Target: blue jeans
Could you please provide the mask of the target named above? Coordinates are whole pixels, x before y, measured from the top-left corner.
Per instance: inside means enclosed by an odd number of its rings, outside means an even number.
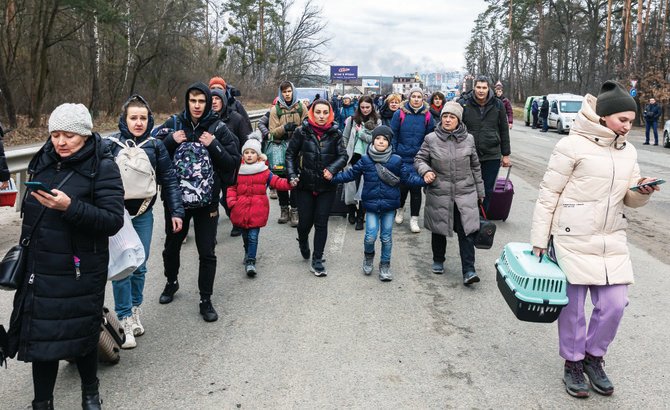
[[[375,249],[375,242],[381,225],[381,232],[380,236],[381,246],[381,262],[390,262],[392,249],[392,231],[395,214],[395,209],[380,213],[368,211],[365,219],[366,227],[364,239],[364,253],[374,253]]]
[[[500,159],[480,161],[481,168],[481,172],[485,190],[485,198],[483,202],[483,206],[486,212],[488,212],[488,208],[495,185],[497,177],[499,172],[500,166]]]
[[[113,292],[115,304],[115,311],[119,320],[131,316],[132,312],[132,307],[140,306],[143,301],[143,290],[145,281],[146,265],[149,256],[153,227],[153,214],[151,208],[144,213],[132,219],[132,224],[140,239],[144,248],[145,256],[145,262],[140,266],[130,275],[124,279],[112,282]]]
[[[646,121],[645,124],[645,142],[649,144],[650,133],[650,129],[653,129],[654,137],[654,143],[658,145],[658,135],[657,126],[657,122],[656,120],[654,121]]]
[[[260,228],[252,228],[248,229],[243,229],[242,234],[244,245],[246,258],[245,256],[245,261],[255,261],[257,253],[258,243]]]

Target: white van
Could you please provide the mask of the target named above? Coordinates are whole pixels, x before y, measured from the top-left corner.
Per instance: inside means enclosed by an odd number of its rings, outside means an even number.
[[[548,127],[552,128],[556,128],[559,134],[567,133],[572,126],[578,112],[581,108],[584,97],[574,94],[565,93],[561,94],[548,94],[547,99],[549,103]]]

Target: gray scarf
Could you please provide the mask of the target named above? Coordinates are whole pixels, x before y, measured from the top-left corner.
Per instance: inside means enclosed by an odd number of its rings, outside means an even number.
[[[389,159],[392,154],[392,150],[390,144],[384,152],[380,152],[375,148],[373,144],[370,144],[368,150],[368,156],[376,163],[386,163]]]
[[[434,131],[441,140],[446,141],[449,137],[453,137],[458,143],[463,140],[467,137],[468,133],[467,128],[463,122],[459,122],[457,128],[452,131],[448,131],[443,128],[441,124],[435,127]]]

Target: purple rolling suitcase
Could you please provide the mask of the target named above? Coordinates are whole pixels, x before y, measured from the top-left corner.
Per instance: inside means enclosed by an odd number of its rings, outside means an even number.
[[[513,182],[509,179],[511,167],[508,168],[506,177],[498,177],[496,181],[490,202],[488,208],[487,216],[489,220],[500,220],[504,221],[508,218],[512,203],[514,192]]]

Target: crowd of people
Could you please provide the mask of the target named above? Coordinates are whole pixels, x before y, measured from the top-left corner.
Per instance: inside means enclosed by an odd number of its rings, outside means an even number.
[[[511,167],[510,130],[514,122],[501,85],[477,76],[473,90],[450,102],[439,91],[428,96],[419,88],[381,98],[343,96],[341,104],[318,98],[308,104],[297,100],[292,82],[279,83],[276,98],[254,132],[236,91],[220,77],[190,85],[184,92],[184,109],[156,127],[149,103],[140,95],[132,95],[122,106],[118,133],[104,139],[94,132],[88,108],[80,104],[62,104],[49,116],[50,139],[34,157],[28,170],[32,180],[48,183],[52,192],[32,191],[21,204],[24,215],[21,238],[31,238],[27,264],[30,274],[16,293],[9,331],[9,356],[32,363],[35,393],[33,409],[53,409],[53,394],[59,359],[75,358],[82,382],[82,407],[98,410],[97,345],[109,256],[107,239],[121,228],[127,211],[149,259],[153,231],[155,194],[129,196],[130,180],[115,163],[129,149],[138,148],[145,154],[154,178],[149,184],[159,184],[166,230],[162,256],[166,282],[158,303],[172,303],[179,288],[180,254],[192,221],[198,255],[199,312],[207,323],[219,319],[213,303],[219,205],[223,207],[234,227],[231,236],[242,235],[245,274],[256,278],[260,231],[268,222],[270,198],[276,195],[281,210],[277,223],[296,227],[297,249],[315,276],[327,276],[324,251],[328,235],[328,220],[334,201],[347,203],[349,222],[363,232],[361,271],[370,276],[374,270],[377,237],[380,242],[378,277],[383,283],[393,280],[391,266],[394,225],[404,224],[406,199],[410,196],[410,232],[420,233],[419,216],[423,204],[423,227],[431,232],[432,273],[445,273],[447,238],[457,235],[463,283],[467,287],[481,281],[476,271],[474,238],[480,227],[480,210],[487,211],[500,167]],[[642,187],[637,193],[627,189],[632,184],[643,185],[653,180],[641,177],[634,148],[624,140],[635,113],[620,84],[607,82],[598,97],[587,96],[571,134],[557,144],[541,186],[533,221],[531,242],[538,255],[552,250],[568,278],[570,303],[559,318],[560,354],[566,359],[564,380],[568,393],[581,398],[588,395],[584,372],[597,392],[608,395],[614,390],[602,368],[602,359],[616,332],[625,305],[627,284],[632,283],[632,270],[626,244],[623,206],[642,206],[657,187]],[[145,330],[140,317],[147,266],[145,262],[127,278],[113,282],[115,310],[126,334],[123,348],[132,349]],[[582,303],[588,291],[596,305],[587,331]],[[602,160],[603,167],[590,167],[584,157]],[[281,166],[265,153],[283,152]],[[612,180],[612,184],[592,184],[593,179]],[[586,214],[593,223],[580,223]]]

